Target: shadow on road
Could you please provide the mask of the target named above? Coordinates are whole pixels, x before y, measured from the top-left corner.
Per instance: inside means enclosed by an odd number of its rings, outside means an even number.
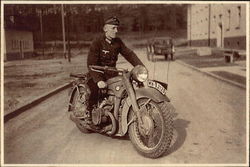
[[[186,128],[187,128],[190,122],[191,121],[189,121],[182,119],[176,119],[174,122],[174,134],[172,143],[169,149],[164,155],[165,156],[166,156],[176,151],[177,150],[184,144],[187,134]]]
[[[116,140],[120,140],[129,141],[130,140],[128,134],[126,134],[123,136],[110,136],[106,134],[102,133],[92,132],[95,134],[97,134],[108,138]]]
[[[119,137],[121,136],[117,137],[119,136],[113,136],[112,139],[122,140],[126,140],[129,141],[130,140],[128,134],[127,134],[124,136]]]

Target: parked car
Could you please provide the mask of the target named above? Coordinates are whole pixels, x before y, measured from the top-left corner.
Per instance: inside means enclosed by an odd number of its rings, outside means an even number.
[[[174,48],[173,39],[170,37],[157,37],[155,38],[149,39],[147,42],[147,57],[149,61],[155,61],[155,57],[158,56],[165,56],[165,60],[167,60],[170,54],[171,60],[174,60],[174,54],[175,50]]]

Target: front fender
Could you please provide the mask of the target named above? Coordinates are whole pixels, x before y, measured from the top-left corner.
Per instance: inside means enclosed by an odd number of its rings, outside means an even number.
[[[158,103],[159,102],[165,101],[170,102],[170,100],[167,96],[162,94],[157,90],[153,88],[148,88],[150,87],[146,88],[145,87],[143,88],[138,89],[135,91],[136,97],[136,99],[139,99],[143,97],[151,98],[153,100]]]
[[[160,93],[160,92],[153,88],[140,88],[135,91],[136,97],[137,100],[141,98],[149,98],[158,103],[161,102],[165,101],[170,102],[170,100],[167,96]],[[130,97],[126,98],[122,111],[121,116],[121,131],[122,135],[125,135],[128,129],[128,119],[127,121],[129,111],[132,105],[130,98],[128,98]]]

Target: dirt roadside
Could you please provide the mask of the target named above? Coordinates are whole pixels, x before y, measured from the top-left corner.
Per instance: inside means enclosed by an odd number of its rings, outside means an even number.
[[[82,50],[80,54],[77,53],[80,51],[73,51],[73,56],[70,63],[64,58],[57,58],[42,60],[33,59],[21,60],[5,62],[4,65],[4,114],[9,113],[19,105],[27,102],[47,92],[51,91],[61,85],[68,83],[73,79],[69,77],[70,73],[86,72],[87,69],[86,64],[87,54],[87,50]]]
[[[226,62],[224,57],[223,54],[218,55],[212,54],[213,55],[200,56],[193,54],[184,54],[176,56],[176,59],[197,68],[202,71],[206,71],[225,79],[244,85],[246,85],[246,57],[242,56],[238,58],[232,63]]]

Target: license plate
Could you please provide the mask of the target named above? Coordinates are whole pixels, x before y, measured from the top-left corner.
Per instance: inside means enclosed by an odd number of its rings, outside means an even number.
[[[158,82],[152,81],[148,81],[148,86],[156,89],[164,95],[165,95],[167,90],[160,84]]]

